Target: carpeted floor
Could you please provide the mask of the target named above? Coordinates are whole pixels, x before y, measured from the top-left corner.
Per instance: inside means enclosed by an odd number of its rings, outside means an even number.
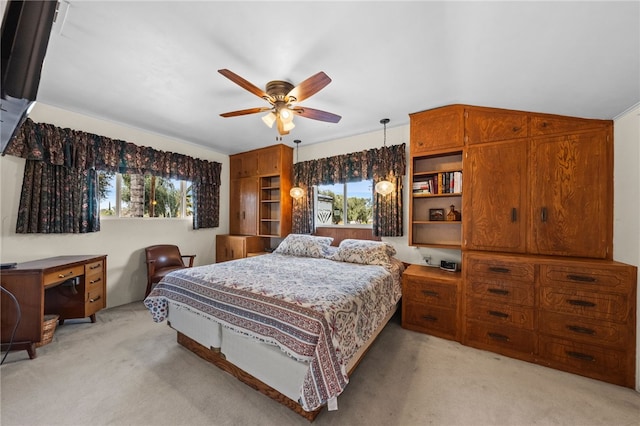
[[[1,391],[0,421],[3,426],[26,425],[304,425],[309,423],[293,412],[252,389],[178,345],[175,332],[164,323],[156,324],[140,301],[99,312],[95,325],[86,320],[68,321],[57,329],[53,342],[38,349],[38,358],[29,360],[25,351],[11,352],[0,369]],[[320,413],[314,424],[321,425],[633,425],[640,425],[640,394],[633,390],[515,360],[448,341],[402,329],[397,317],[389,323],[356,371],[344,393],[338,399],[339,411]]]

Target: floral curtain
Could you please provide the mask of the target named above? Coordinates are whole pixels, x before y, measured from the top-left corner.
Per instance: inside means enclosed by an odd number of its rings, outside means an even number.
[[[193,229],[219,227],[219,201],[221,164],[170,152],[164,152],[123,141],[43,123],[35,123],[27,118],[16,137],[11,142],[4,153],[27,159],[18,217],[17,233],[36,232],[74,233],[93,232],[100,230],[98,206],[97,170],[122,173],[151,174],[159,177],[192,181],[193,186],[194,206]],[[82,197],[75,195],[74,191],[60,188],[81,188]],[[86,221],[86,226],[59,225]],[[57,208],[68,204],[79,205],[73,208]]]
[[[396,184],[395,192],[387,196],[375,195],[373,216],[374,226],[374,235],[381,236],[402,236],[402,178],[406,170],[406,144],[396,145],[336,156],[296,163],[294,167],[294,182],[307,190],[307,195],[301,199],[294,202],[293,216],[293,233],[310,233],[313,229],[313,205],[312,186],[317,185],[325,185],[339,183],[355,182],[363,180],[373,180],[374,184],[381,180],[388,179]]]

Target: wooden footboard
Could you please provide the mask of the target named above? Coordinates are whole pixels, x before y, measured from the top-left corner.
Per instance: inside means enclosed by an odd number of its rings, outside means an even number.
[[[316,418],[322,409],[322,407],[314,411],[310,412],[303,410],[299,403],[287,397],[278,391],[226,360],[223,354],[217,351],[207,348],[189,337],[178,331],[177,334],[177,342],[192,352],[230,374],[247,385],[287,407],[311,422]]]

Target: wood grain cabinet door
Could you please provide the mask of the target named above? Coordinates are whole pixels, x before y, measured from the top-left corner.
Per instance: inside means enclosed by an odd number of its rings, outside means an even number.
[[[410,152],[412,156],[418,154],[453,148],[462,148],[464,144],[464,106],[458,105],[410,114]]]
[[[257,212],[258,182],[257,178],[244,178],[240,179],[232,179],[230,187],[231,192],[230,199],[230,234],[253,235],[257,235]]]
[[[598,258],[611,258],[612,226],[612,193],[613,189],[611,149],[612,138],[610,130],[599,130],[570,135],[533,139],[531,147],[531,200],[530,207],[531,223],[529,252],[537,254]]]
[[[496,141],[502,141],[528,137],[528,117],[526,113],[518,111],[513,111],[497,109],[479,108],[471,108],[466,109],[465,116],[465,130],[466,140],[468,144],[482,143]]]
[[[463,247],[467,249],[523,253],[526,249],[527,215],[527,140],[522,140],[469,146],[464,159],[463,216]]]

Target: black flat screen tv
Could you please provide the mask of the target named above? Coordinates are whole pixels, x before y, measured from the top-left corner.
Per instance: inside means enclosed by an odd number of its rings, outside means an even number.
[[[6,4],[2,21],[1,38],[1,87],[0,124],[1,129],[0,153],[4,153],[9,142],[15,135],[20,126],[26,118],[30,107],[36,99],[43,64],[53,24],[58,1],[37,1],[33,0],[21,1],[9,0]]]

